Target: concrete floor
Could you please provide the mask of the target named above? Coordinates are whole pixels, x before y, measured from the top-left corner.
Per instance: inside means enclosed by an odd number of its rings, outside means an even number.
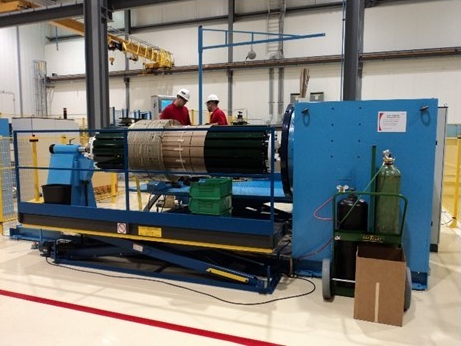
[[[322,300],[321,279],[311,279],[317,288],[311,295],[254,306],[234,305],[159,282],[126,278],[126,275],[111,273],[111,277],[51,265],[35,250],[31,249],[31,242],[10,240],[7,236],[0,237],[0,342],[1,346],[18,345],[210,345],[439,345],[461,345],[461,230],[442,227],[439,253],[432,253],[430,257],[431,272],[428,291],[413,291],[412,307],[405,313],[403,328],[353,319],[353,298],[337,297],[330,304]],[[272,295],[265,296],[254,293],[178,282],[174,283],[232,301],[243,303],[253,303],[305,293],[313,288],[312,284],[303,280],[287,278],[282,281]],[[446,215],[441,218],[446,222]]]

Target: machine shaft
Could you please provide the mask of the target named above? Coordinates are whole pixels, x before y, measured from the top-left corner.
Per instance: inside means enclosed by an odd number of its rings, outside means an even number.
[[[152,171],[157,180],[175,180],[180,176],[188,173],[193,174],[222,173],[261,174],[268,173],[269,159],[269,129],[247,126],[245,128],[209,126],[181,126],[170,120],[141,120],[134,124],[128,131],[126,143],[129,147],[125,151],[125,135],[124,131],[104,132],[96,134],[92,144],[93,157],[98,168],[105,169],[125,169],[125,153],[128,152],[128,169],[135,170]]]

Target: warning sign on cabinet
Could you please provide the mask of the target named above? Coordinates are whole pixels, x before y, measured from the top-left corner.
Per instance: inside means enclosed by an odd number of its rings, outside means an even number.
[[[407,122],[406,120],[407,116],[407,112],[403,111],[385,111],[381,112],[378,112],[378,121],[377,132],[406,132],[406,126]]]

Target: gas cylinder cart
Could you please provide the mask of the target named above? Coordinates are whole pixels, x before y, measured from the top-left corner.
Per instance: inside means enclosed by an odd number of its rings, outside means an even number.
[[[359,243],[376,243],[394,247],[401,247],[403,229],[405,222],[407,207],[407,198],[401,194],[377,192],[353,191],[341,191],[333,196],[333,245],[332,258],[324,258],[322,264],[322,292],[324,300],[331,301],[335,295],[354,297],[356,256],[357,247]],[[368,208],[366,202],[359,198],[365,195],[369,195],[371,200],[378,198],[386,198],[397,199],[404,202],[402,218],[397,233],[378,232],[376,222],[370,221],[371,226],[368,231],[366,217]],[[412,283],[410,270],[407,265],[406,272],[404,303],[404,311],[410,308],[411,301],[411,293]],[[349,196],[338,203],[337,199],[347,194]],[[371,214],[373,220],[375,212],[373,208]]]

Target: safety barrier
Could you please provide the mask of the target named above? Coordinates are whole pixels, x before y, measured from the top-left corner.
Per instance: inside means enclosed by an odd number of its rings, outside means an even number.
[[[448,138],[447,137],[446,141],[444,167],[443,194],[442,204],[445,208],[451,214],[453,219],[449,225],[451,227],[457,227],[457,223],[461,218],[460,201],[460,183],[461,161],[461,136]]]
[[[10,150],[11,137],[0,137],[0,184],[1,188],[0,199],[0,226],[3,235],[3,223],[17,219],[17,212],[15,205],[16,188],[14,167],[12,165]]]

